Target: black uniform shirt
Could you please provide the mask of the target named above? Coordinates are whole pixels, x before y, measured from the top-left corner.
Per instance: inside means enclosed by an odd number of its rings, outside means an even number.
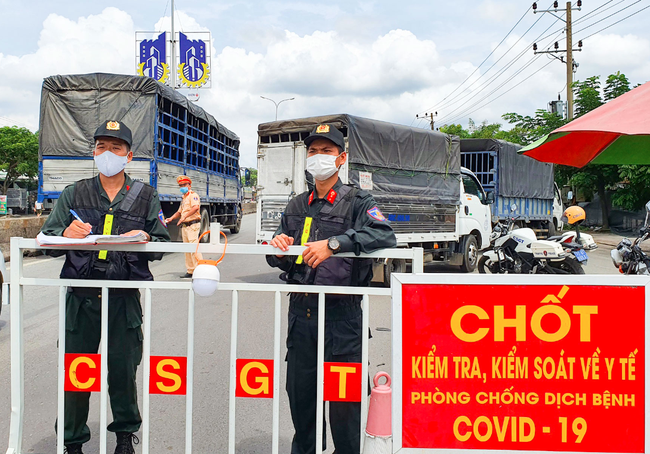
[[[352,214],[353,226],[343,234],[335,236],[340,244],[340,252],[369,253],[379,249],[396,247],[395,235],[389,221],[383,216],[371,194],[363,190],[359,190],[353,200]],[[334,203],[326,198],[318,198],[315,190],[308,195],[313,199],[309,205],[309,215],[316,217],[324,205]],[[295,260],[289,260],[289,257],[279,258],[275,256],[267,256],[267,262],[272,266],[288,271]],[[285,216],[283,216],[279,226],[274,235],[276,236],[283,233],[290,236],[290,231],[286,222]],[[332,188],[336,192],[342,185],[340,178]],[[301,237],[294,237],[294,245],[300,245]]]

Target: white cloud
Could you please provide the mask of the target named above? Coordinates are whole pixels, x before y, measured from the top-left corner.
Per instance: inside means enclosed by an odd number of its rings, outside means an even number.
[[[421,24],[422,18],[412,18],[374,34],[370,32],[391,21],[379,16],[386,6],[376,1],[359,2],[324,10],[298,2],[283,4],[282,13],[274,12],[266,5],[232,3],[210,12],[206,5],[189,5],[187,10],[177,11],[175,27],[186,32],[212,30],[215,45],[212,49],[212,90],[202,90],[199,105],[240,136],[243,166],[255,166],[257,124],[274,119],[275,106],[260,95],[279,100],[295,97],[293,101],[284,102],[277,111],[280,118],[293,118],[334,113],[347,113],[406,124],[420,124],[413,121],[416,113],[439,110],[439,120],[461,103],[440,110],[436,106],[468,76],[499,41],[495,36],[505,34],[521,14],[521,3],[485,0],[475,10],[467,12],[468,22],[453,25],[453,38],[425,32],[426,27],[419,26],[419,34],[409,30],[409,22]],[[74,19],[58,14],[48,15],[37,30],[38,47],[30,53],[13,54],[0,42],[0,126],[12,118],[37,129],[41,81],[49,75],[97,72],[135,73],[135,26],[131,15],[115,7],[108,7],[99,12]],[[565,66],[555,61],[527,81],[487,106],[481,106],[547,63],[545,56],[499,91],[480,102],[490,90],[503,83],[504,76],[461,108],[469,113],[457,121],[465,124],[468,114],[476,121],[499,122],[501,114],[513,111],[530,115],[556,97],[565,84]],[[602,76],[621,70],[635,83],[646,81],[650,72],[650,42],[638,35],[596,35],[585,42],[584,52],[575,56],[581,64],[577,77]],[[525,62],[532,58],[531,43],[523,39],[509,52],[518,37],[513,34],[471,78],[469,84],[474,93],[496,70],[480,78],[491,64],[508,51],[499,67],[521,51],[525,52],[521,60],[507,68],[504,75],[511,75]],[[136,29],[158,30],[171,29],[168,16]],[[272,19],[264,26],[253,26],[253,13]],[[439,22],[461,12],[453,10],[436,17]],[[225,23],[235,10],[243,15]],[[494,34],[494,23],[504,31]],[[227,29],[233,22],[241,28]]]

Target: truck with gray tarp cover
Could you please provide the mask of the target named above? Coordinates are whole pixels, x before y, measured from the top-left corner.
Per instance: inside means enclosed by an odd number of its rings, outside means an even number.
[[[552,164],[541,162],[518,153],[521,145],[494,139],[460,139],[461,164],[474,172],[486,191],[495,193],[495,203],[492,210],[492,222],[503,221],[514,215],[509,211],[512,204],[516,204],[518,210],[513,214],[519,218],[518,222],[532,228],[539,234],[552,236],[562,224],[560,220],[562,213],[561,197],[554,182],[554,169]]]
[[[308,189],[309,174],[305,173],[306,151],[304,140],[318,124],[331,124],[340,129],[345,137],[346,147],[349,157],[339,173],[341,180],[368,191],[373,195],[383,213],[390,221],[396,233],[399,247],[424,247],[426,261],[437,260],[461,266],[467,272],[475,268],[478,250],[489,245],[489,235],[491,231],[489,202],[480,184],[470,171],[461,168],[459,142],[458,138],[441,133],[344,114],[340,114],[265,123],[258,126],[258,203],[257,242],[268,242],[273,236],[285,207],[290,199]],[[391,273],[405,270],[405,262],[387,260],[382,264],[384,273],[375,272],[375,280],[387,278]]]
[[[46,208],[53,206],[63,189],[71,183],[97,174],[92,153],[94,145],[93,135],[100,122],[108,120],[123,121],[133,132],[133,160],[127,167],[127,172],[132,178],[151,184],[158,191],[165,216],[169,216],[177,210],[182,197],[176,179],[178,175],[187,174],[192,180],[192,189],[201,197],[201,231],[208,229],[211,221],[215,221],[234,232],[238,232],[241,224],[242,185],[239,176],[239,137],[202,109],[171,88],[148,77],[96,73],[81,75],[57,75],[44,79],[41,99],[39,145],[39,178],[38,199]],[[170,225],[170,232],[173,238],[181,239],[176,225]]]

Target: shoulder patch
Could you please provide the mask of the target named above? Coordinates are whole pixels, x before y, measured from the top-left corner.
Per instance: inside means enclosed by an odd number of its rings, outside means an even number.
[[[167,228],[167,225],[165,221],[165,217],[164,217],[162,209],[161,209],[158,214],[158,218],[165,228]]]
[[[381,221],[385,221],[387,220],[380,210],[377,206],[376,206],[367,211],[368,215],[374,219]]]

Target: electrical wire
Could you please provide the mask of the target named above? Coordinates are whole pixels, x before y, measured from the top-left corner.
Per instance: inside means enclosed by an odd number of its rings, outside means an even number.
[[[508,48],[504,54],[496,61],[483,73],[473,82],[464,90],[469,90],[473,86],[483,77],[487,75],[494,66],[495,66],[510,52],[537,23],[541,20],[541,15],[513,45]],[[464,97],[456,98],[448,103],[440,106],[435,110],[440,110],[450,106],[454,104]],[[471,95],[471,92],[467,93]]]
[[[23,123],[15,120],[8,117],[0,116],[0,121],[3,121],[9,124],[13,124],[13,125],[30,129],[30,127]]]
[[[599,23],[604,21],[617,14],[631,7],[640,2],[642,0],[638,0],[633,3],[609,15],[591,24],[586,26],[579,30],[573,32],[573,34],[576,34],[581,32]]]
[[[446,118],[451,118],[446,121],[452,123],[457,120],[464,117],[475,110],[472,110],[475,106],[484,101],[491,96],[500,90],[520,74],[530,67],[534,62],[538,60],[541,54],[537,54],[532,60],[528,62],[500,85],[481,98],[471,105],[467,107],[459,113],[457,113],[454,115],[450,115]]]
[[[470,112],[466,114],[469,115],[479,110],[493,102],[509,92],[523,83],[541,71],[554,61],[551,60],[543,66],[515,85],[511,87],[507,90],[494,98]]]
[[[597,13],[596,12],[601,8],[615,0],[609,0],[598,7],[573,21],[573,26],[574,26],[584,21],[592,16],[591,18],[595,17],[616,6],[620,4],[625,2],[627,0],[621,0],[617,3]]]
[[[485,96],[468,107],[463,108],[463,106],[479,95],[481,91],[482,91],[490,85],[509,69],[511,69],[514,64],[529,51],[529,48],[524,48],[518,55],[502,68],[500,72],[493,76],[476,91],[473,96],[458,107],[445,115],[438,121],[441,122],[451,117],[458,117],[457,111],[465,111],[474,107],[478,103],[485,99]],[[533,56],[523,64],[523,66],[514,74],[517,75],[519,74],[525,69],[534,61],[538,58]],[[510,81],[512,80],[512,76],[502,83],[495,89],[498,90]],[[545,30],[541,34],[545,33],[558,19]],[[494,93],[494,90],[487,95],[488,96]]]
[[[426,112],[434,109],[437,105],[445,101],[448,97],[452,95],[466,83],[480,68],[499,47],[512,32],[528,13],[532,7],[532,4],[524,13],[517,22],[510,30],[497,46],[493,49],[490,53],[472,73],[459,85],[450,93],[438,103],[429,109],[425,109],[419,113]]]
[[[650,5],[647,6],[621,19],[587,36],[583,38],[581,38],[581,40],[585,40],[609,28],[645,10],[649,8],[650,8]]]

